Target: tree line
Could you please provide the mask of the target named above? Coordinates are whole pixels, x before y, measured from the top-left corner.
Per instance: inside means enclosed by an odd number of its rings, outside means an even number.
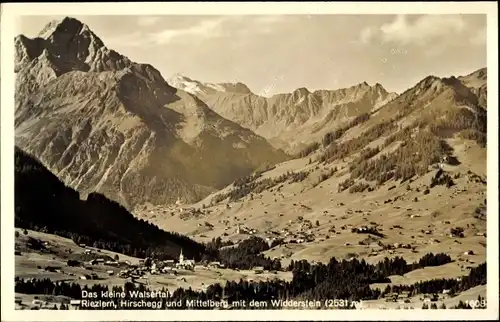
[[[94,193],[89,194],[86,200],[81,200],[78,192],[66,186],[37,160],[16,147],[15,152],[15,226],[21,228],[49,233],[72,239],[78,244],[83,244],[113,251],[140,258],[148,257],[157,257],[167,259],[177,258],[182,247],[188,257],[197,259],[201,258],[205,251],[205,246],[183,235],[162,230],[155,225],[141,219],[137,219],[122,206],[100,194]]]
[[[169,294],[167,298],[160,299],[165,303],[169,301],[180,301],[181,305],[176,309],[184,309],[188,308],[187,300],[208,300],[233,302],[242,300],[251,301],[263,301],[270,304],[266,308],[273,308],[271,304],[273,300],[281,299],[285,300],[290,299],[324,300],[330,298],[353,300],[372,300],[380,298],[389,293],[407,291],[414,295],[419,294],[440,293],[447,289],[456,294],[478,285],[486,285],[486,264],[484,263],[471,270],[469,274],[460,278],[444,279],[435,279],[427,281],[423,281],[410,285],[387,286],[384,290],[370,288],[369,284],[390,282],[385,274],[391,274],[395,272],[381,271],[379,265],[372,265],[356,259],[339,261],[333,258],[326,264],[311,264],[304,261],[294,262],[293,267],[293,278],[289,282],[277,279],[257,282],[248,280],[228,281],[223,286],[219,283],[210,285],[205,291],[179,288]],[[110,291],[127,293],[125,299],[131,299],[129,291],[134,290],[145,291],[150,290],[142,284],[137,285],[131,282],[126,282],[123,287],[95,284],[91,286],[61,281],[53,282],[48,279],[29,279],[15,278],[15,293],[32,294],[62,295],[77,299],[81,299],[83,291],[93,292]],[[161,291],[166,292],[165,287]]]

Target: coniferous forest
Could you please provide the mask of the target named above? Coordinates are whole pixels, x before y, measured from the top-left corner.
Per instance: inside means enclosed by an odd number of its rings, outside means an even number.
[[[72,239],[78,244],[83,244],[113,251],[140,258],[148,257],[155,257],[165,259],[172,259],[177,258],[182,248],[186,255],[191,258],[200,259],[205,250],[205,246],[177,233],[166,232],[156,226],[141,219],[137,219],[122,206],[100,194],[94,193],[89,194],[87,200],[81,200],[78,192],[65,186],[58,178],[44,167],[40,162],[16,147],[15,152],[15,227],[24,228],[49,233]]]

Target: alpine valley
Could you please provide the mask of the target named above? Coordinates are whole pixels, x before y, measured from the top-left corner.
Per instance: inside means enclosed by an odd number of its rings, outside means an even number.
[[[17,308],[45,307],[68,308],[74,299],[81,300],[81,291],[157,290],[168,290],[173,300],[215,300],[219,301],[258,300],[266,303],[341,298],[363,302],[363,308],[397,307],[422,308],[428,297],[440,307],[467,307],[466,300],[486,301],[486,206],[487,68],[472,71],[468,75],[427,76],[402,93],[392,93],[378,83],[371,85],[365,82],[345,88],[309,91],[306,87],[268,97],[256,94],[244,83],[209,83],[176,73],[165,80],[160,71],[148,64],[137,63],[109,48],[85,23],[70,17],[49,23],[35,39],[20,35],[15,38],[15,164],[16,284]]]

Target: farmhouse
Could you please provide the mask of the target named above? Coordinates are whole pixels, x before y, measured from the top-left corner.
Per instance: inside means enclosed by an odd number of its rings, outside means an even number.
[[[79,309],[79,308],[81,304],[81,300],[70,300],[70,306],[74,309],[76,310]]]

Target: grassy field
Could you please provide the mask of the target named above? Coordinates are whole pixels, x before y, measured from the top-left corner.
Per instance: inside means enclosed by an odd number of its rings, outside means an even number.
[[[92,265],[92,271],[79,267],[70,267],[66,265],[66,261],[71,258],[82,258],[86,257],[85,249],[77,245],[69,239],[53,235],[28,230],[28,235],[23,235],[22,230],[16,229],[21,234],[16,239],[16,249],[21,249],[21,255],[15,255],[15,276],[25,279],[32,278],[42,279],[47,278],[56,281],[74,282],[83,285],[101,284],[111,286],[122,286],[128,280],[115,276],[122,268],[102,264]],[[194,271],[186,270],[176,270],[176,274],[164,274],[158,275],[148,274],[135,282],[143,284],[151,289],[160,289],[164,287],[172,292],[179,287],[186,288],[190,287],[194,290],[203,290],[211,284],[219,283],[223,285],[228,281],[246,280],[251,281],[263,281],[271,279],[291,280],[292,272],[276,272],[276,274],[268,272],[257,273],[252,270],[236,270],[195,266]],[[107,251],[90,248],[94,251],[92,255],[99,256],[106,255],[112,258],[117,254],[120,261],[128,261],[132,263],[138,263],[139,259]],[[34,238],[42,243],[46,243],[47,250],[41,251],[28,248],[28,238]],[[26,294],[15,294],[21,299],[24,306],[18,304],[18,308],[29,308],[35,296]],[[54,303],[68,302],[68,298],[47,296],[48,305],[52,307]],[[81,280],[79,276],[94,273],[100,278],[95,280]],[[52,266],[61,270],[56,272],[50,272],[43,269],[48,266]],[[115,275],[109,276],[107,271],[113,271]]]

